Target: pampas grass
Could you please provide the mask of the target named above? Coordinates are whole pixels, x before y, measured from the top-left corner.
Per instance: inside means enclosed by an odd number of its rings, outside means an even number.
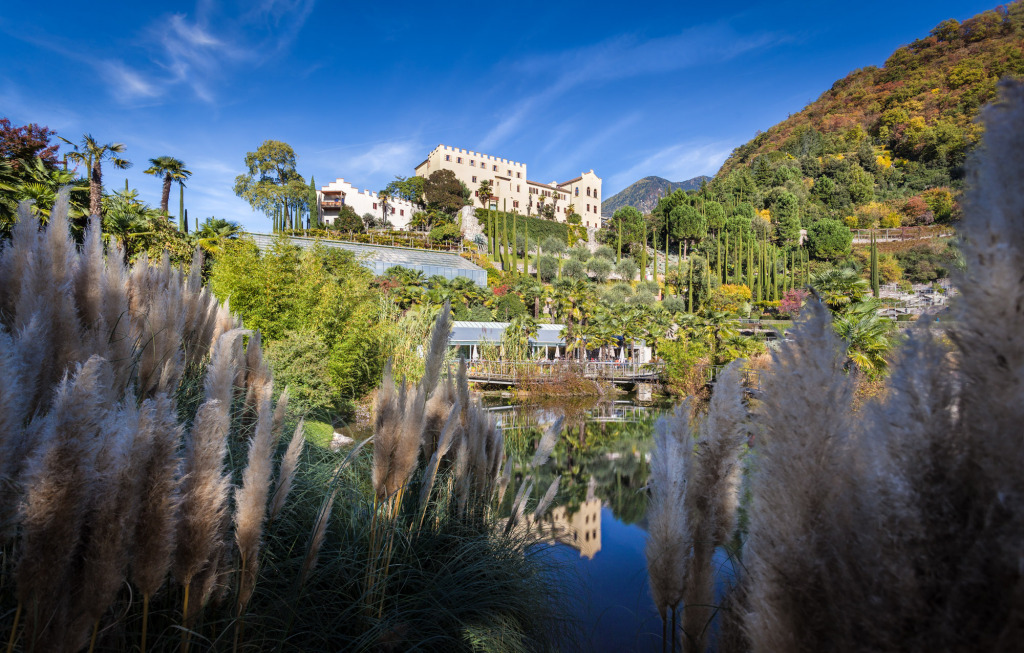
[[[999,100],[982,111],[986,135],[970,161],[961,237],[966,269],[956,277],[960,295],[951,308],[957,319],[946,328],[947,340],[926,325],[913,330],[894,360],[886,391],[854,415],[850,405],[857,380],[844,370],[845,350],[833,332],[830,313],[815,299],[808,302],[789,338],[774,355],[752,422],[755,443],[750,460],[749,528],[743,545],[740,587],[731,597],[721,645],[753,651],[1018,651],[1024,633],[1021,543],[1024,539],[1024,449],[1021,438],[1024,415],[1024,196],[1024,82],[1003,81]],[[729,529],[736,490],[734,463],[712,466],[696,502],[665,490],[703,477],[695,458],[727,458],[714,453],[720,445],[734,451],[735,443],[709,441],[714,433],[733,433],[743,417],[735,391],[718,383],[695,456],[662,431],[652,466],[650,521],[651,581],[658,606],[671,605],[682,590],[688,608],[691,593],[708,584],[688,574],[684,588],[675,583],[679,558],[696,554],[700,540],[720,542]],[[722,523],[700,523],[717,513]],[[734,408],[715,411],[719,399]]]

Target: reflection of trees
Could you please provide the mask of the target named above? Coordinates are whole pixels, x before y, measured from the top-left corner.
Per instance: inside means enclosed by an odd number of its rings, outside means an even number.
[[[647,458],[652,445],[653,424],[658,415],[655,411],[648,411],[633,421],[596,420],[593,415],[606,411],[588,411],[570,410],[563,420],[563,432],[551,458],[538,474],[537,487],[546,487],[558,473],[562,475],[559,492],[554,504],[565,507],[572,515],[586,499],[589,480],[593,478],[596,484],[595,494],[610,508],[617,519],[628,524],[642,522],[646,508],[646,495],[639,490],[646,485],[649,469]],[[530,413],[550,414],[552,407],[520,406],[516,410],[525,412],[517,422],[521,426],[506,433],[506,441],[516,469],[524,469],[544,429],[531,420]]]

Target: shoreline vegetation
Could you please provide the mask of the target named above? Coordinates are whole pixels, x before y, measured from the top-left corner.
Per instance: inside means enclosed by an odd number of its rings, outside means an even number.
[[[970,162],[961,244],[966,265],[957,278],[956,318],[939,336],[925,325],[909,331],[880,395],[854,410],[856,376],[849,373],[847,348],[832,325],[835,318],[823,300],[810,300],[787,341],[776,350],[757,402],[744,400],[739,362],[732,363],[720,376],[706,411],[695,416],[684,406],[659,422],[651,468],[650,537],[646,551],[652,592],[664,625],[664,646],[685,651],[968,650],[1011,651],[1020,649],[1022,616],[1020,556],[1024,519],[1024,449],[1020,426],[1024,407],[1024,296],[1024,197],[1018,181],[1024,177],[1024,83],[1003,81],[999,100],[983,111],[985,136]],[[715,599],[714,550],[725,550],[737,575]]]
[[[153,265],[144,255],[129,268],[116,245],[105,251],[95,219],[88,223],[81,247],[71,239],[66,195],[59,197],[44,228],[23,204],[11,239],[0,252],[0,277],[21,281],[0,287],[0,436],[3,507],[0,536],[0,620],[8,651],[219,650],[404,650],[413,645],[432,650],[520,650],[525,647],[553,649],[573,624],[561,622],[560,601],[567,601],[530,534],[512,526],[526,511],[544,512],[552,497],[532,498],[531,471],[506,464],[499,432],[469,396],[464,374],[442,377],[449,308],[441,309],[420,382],[393,384],[389,372],[379,386],[373,439],[339,453],[304,443],[304,424],[290,409],[289,391],[276,392],[258,332],[248,329],[202,284],[202,261],[198,251],[187,274],[166,257]],[[531,466],[543,465],[556,433],[543,440]]]

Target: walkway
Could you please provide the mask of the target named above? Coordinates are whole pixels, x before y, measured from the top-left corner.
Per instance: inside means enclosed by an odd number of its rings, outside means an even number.
[[[521,362],[474,360],[468,363],[469,380],[473,382],[503,385],[513,385],[527,381],[534,383],[555,383],[569,377],[579,377],[610,382],[621,385],[631,385],[637,383],[653,383],[661,380],[663,366],[653,364],[641,364],[622,362],[581,362],[561,360],[557,361]]]

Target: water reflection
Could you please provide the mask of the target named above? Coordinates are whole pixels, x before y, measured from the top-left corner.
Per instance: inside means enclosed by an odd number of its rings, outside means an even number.
[[[583,631],[583,650],[604,651],[661,651],[661,624],[650,595],[643,549],[646,543],[646,487],[655,420],[670,406],[619,402],[567,402],[511,405],[492,400],[491,408],[500,422],[515,466],[524,475],[532,453],[545,428],[563,418],[563,431],[549,462],[537,472],[536,487],[545,488],[559,473],[562,477],[554,508],[536,519],[531,514],[522,525],[555,548],[554,555],[568,567],[581,586],[578,615]]]

